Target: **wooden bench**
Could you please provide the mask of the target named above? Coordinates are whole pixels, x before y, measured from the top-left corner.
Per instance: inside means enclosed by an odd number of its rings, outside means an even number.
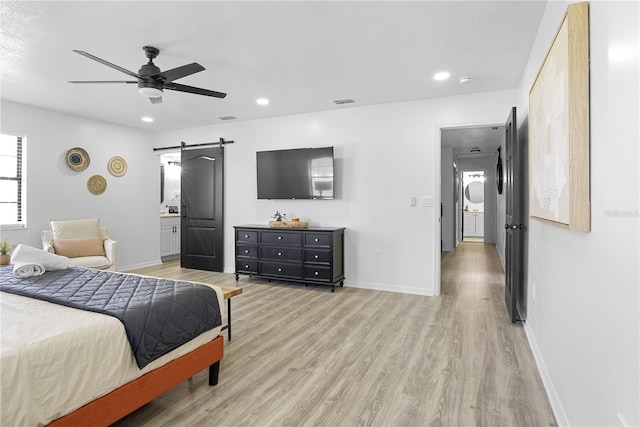
[[[243,289],[240,287],[224,286],[220,285],[216,285],[222,290],[224,298],[227,302],[227,325],[223,326],[222,330],[227,330],[228,336],[228,341],[231,341],[231,299],[235,296],[239,295],[243,293]]]

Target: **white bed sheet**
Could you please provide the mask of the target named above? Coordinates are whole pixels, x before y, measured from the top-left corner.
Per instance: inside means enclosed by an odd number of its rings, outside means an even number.
[[[137,366],[122,323],[114,317],[63,306],[31,298],[0,292],[0,385],[0,426],[41,426],[73,411],[120,386],[185,354],[213,339],[220,333],[221,327],[214,328],[151,363],[141,370]],[[221,289],[211,285],[216,290],[222,317],[223,313],[223,297]]]

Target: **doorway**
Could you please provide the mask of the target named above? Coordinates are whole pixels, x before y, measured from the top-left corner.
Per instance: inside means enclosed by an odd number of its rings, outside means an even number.
[[[460,215],[462,224],[461,231],[462,236],[461,240],[468,242],[484,243],[485,227],[485,187],[486,179],[484,170],[477,170],[475,171],[462,171],[462,177],[460,194],[462,195],[462,201]]]
[[[489,245],[492,251],[496,251],[496,245],[503,236],[502,229],[498,229],[497,224],[504,223],[504,216],[502,196],[498,194],[496,183],[496,169],[498,149],[504,144],[504,124],[477,124],[472,126],[439,127],[440,139],[440,186],[441,216],[438,230],[441,234],[441,249],[437,252],[441,258],[449,252],[453,252],[464,239],[463,232],[464,225],[463,210],[467,205],[467,213],[474,217],[474,236],[467,234],[467,239],[482,239],[480,244]],[[472,185],[468,197],[465,193],[466,187],[463,182],[463,171],[478,175],[473,180],[484,183]],[[436,267],[435,295],[439,295],[441,291],[442,260],[438,260]],[[477,185],[483,185],[483,194],[482,203],[469,201],[469,195],[476,200]],[[469,218],[466,226],[470,225]],[[470,264],[467,268],[474,268]]]

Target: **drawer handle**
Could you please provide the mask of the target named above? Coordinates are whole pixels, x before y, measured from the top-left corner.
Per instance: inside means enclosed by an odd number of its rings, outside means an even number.
[[[320,273],[316,271],[314,274],[316,275],[314,276],[318,276],[319,274]]]
[[[249,265],[245,265],[245,269],[249,269]]]
[[[278,240],[282,240],[282,236],[278,236],[277,238]]]
[[[244,252],[247,254],[249,253],[249,250],[247,249],[246,248]]]
[[[316,254],[315,256],[314,254],[314,258],[317,259],[320,257]]]
[[[280,252],[278,252],[278,256],[282,256],[282,253]]]
[[[319,238],[315,238],[314,240],[315,242],[319,242]]]
[[[244,237],[245,238],[247,238],[248,240],[249,236],[250,235],[245,234]]]
[[[278,268],[277,270],[278,272],[282,272],[282,268]]]

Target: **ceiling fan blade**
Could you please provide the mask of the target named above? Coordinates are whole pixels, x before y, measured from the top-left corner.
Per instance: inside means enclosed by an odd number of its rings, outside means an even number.
[[[79,50],[72,50],[75,52],[88,58],[96,61],[102,64],[124,73],[133,77],[140,79],[148,79],[145,77],[143,77],[131,71],[111,63],[95,56],[86,52]]]
[[[205,70],[204,67],[197,63],[192,63],[183,66],[161,72],[150,77],[155,79],[161,77],[167,82],[171,82],[189,75]]]
[[[189,93],[220,98],[224,98],[228,94],[219,92],[185,85],[174,83],[164,83],[164,89],[179,91]]]
[[[151,97],[153,98],[149,98],[150,102],[153,104],[159,104],[163,102],[162,97]]]
[[[79,84],[87,83],[94,84],[98,83],[103,84],[134,84],[139,83],[136,81],[69,81],[69,83],[81,83]]]

